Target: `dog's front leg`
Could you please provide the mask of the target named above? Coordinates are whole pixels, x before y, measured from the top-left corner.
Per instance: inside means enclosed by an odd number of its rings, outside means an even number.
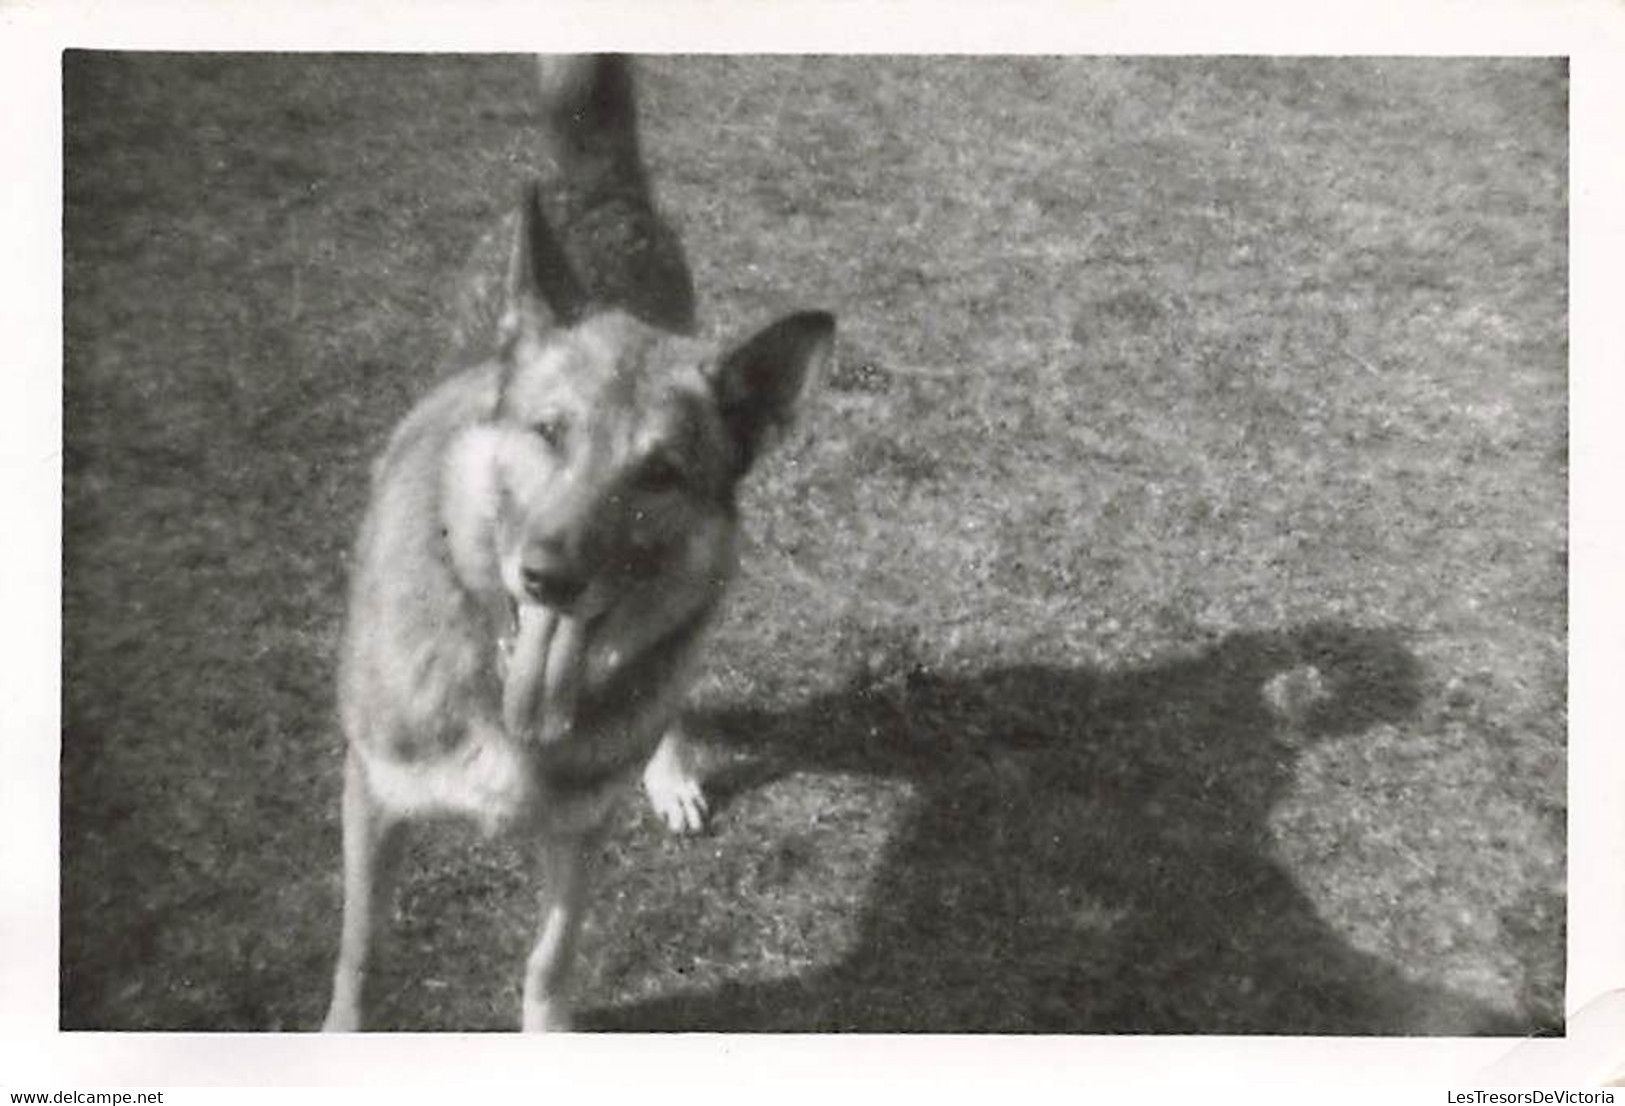
[[[348,1032],[362,1029],[369,962],[376,947],[381,921],[387,917],[400,864],[403,833],[401,820],[380,806],[369,790],[364,765],[353,751],[346,759],[342,809],[344,892],[341,939],[331,1003],[323,1025],[323,1032]]]
[[[586,905],[586,890],[595,835],[541,841],[537,850],[543,884],[541,921],[537,940],[528,957],[524,981],[521,1028],[526,1032],[565,1031],[572,1029],[569,992],[576,940]]]

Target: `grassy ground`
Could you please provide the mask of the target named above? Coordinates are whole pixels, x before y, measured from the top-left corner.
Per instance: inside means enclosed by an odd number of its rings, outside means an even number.
[[[697,696],[721,804],[711,836],[680,842],[632,803],[612,833],[586,955],[587,1023],[617,1029],[1361,1033],[1518,1032],[1560,1025],[1564,927],[1566,79],[1555,61],[654,59],[644,83],[648,154],[663,200],[689,244],[705,318],[731,332],[795,305],[838,310],[844,353],[804,435],[764,468],[748,496],[748,569]],[[73,56],[67,58],[62,1023],[85,1028],[294,1029],[319,1021],[337,934],[339,745],[332,725],[331,674],[347,555],[371,451],[435,373],[459,269],[531,163],[528,65],[516,58]],[[506,1028],[514,1023],[532,891],[513,849],[455,834],[420,846],[383,976],[382,1022],[396,1028]]]

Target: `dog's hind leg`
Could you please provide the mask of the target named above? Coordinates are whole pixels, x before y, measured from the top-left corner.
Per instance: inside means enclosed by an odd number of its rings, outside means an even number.
[[[705,825],[708,807],[701,783],[692,766],[692,755],[682,724],[679,720],[670,726],[644,770],[642,780],[644,790],[655,811],[674,832],[687,834],[699,832]]]
[[[537,939],[527,959],[523,988],[521,1029],[526,1032],[571,1030],[570,989],[576,941],[584,913],[592,853],[599,842],[597,833],[583,836],[540,841],[536,851],[543,882],[541,920]]]
[[[369,790],[364,766],[353,751],[346,760],[342,807],[344,878],[344,896],[341,938],[331,1003],[322,1028],[324,1032],[359,1031],[363,1026],[368,968],[391,903],[400,864],[404,835],[402,821],[379,805]]]

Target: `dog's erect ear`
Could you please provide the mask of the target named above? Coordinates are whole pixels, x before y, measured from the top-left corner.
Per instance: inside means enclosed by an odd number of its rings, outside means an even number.
[[[828,312],[801,312],[781,318],[723,356],[712,370],[711,381],[723,418],[738,447],[739,473],[746,471],[760,453],[793,424],[798,405],[833,354],[836,319]]]
[[[499,342],[506,345],[522,334],[538,335],[551,325],[570,325],[581,317],[586,307],[586,295],[541,207],[541,197],[538,185],[532,181],[525,189],[518,211],[504,291],[504,305],[499,327]]]

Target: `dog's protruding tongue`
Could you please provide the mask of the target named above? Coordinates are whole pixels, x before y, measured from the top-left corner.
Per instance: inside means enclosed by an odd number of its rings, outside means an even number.
[[[518,611],[518,628],[508,667],[503,696],[504,724],[514,736],[529,736],[545,744],[566,737],[573,725],[578,706],[585,656],[583,619],[562,616],[540,605],[522,604]]]

